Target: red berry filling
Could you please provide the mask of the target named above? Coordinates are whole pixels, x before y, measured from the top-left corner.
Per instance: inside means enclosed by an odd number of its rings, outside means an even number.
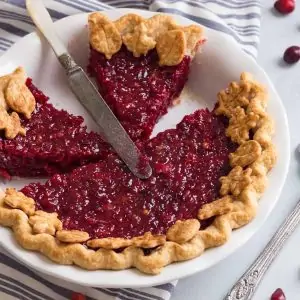
[[[107,60],[104,55],[92,49],[91,50],[89,69],[91,74],[96,78],[101,93],[104,98],[128,132],[134,140],[144,140],[149,138],[154,126],[162,115],[167,113],[167,109],[173,100],[179,95],[185,84],[188,76],[190,60],[190,57],[186,56],[181,63],[175,66],[159,66],[158,62],[158,58],[156,50],[152,50],[148,54],[137,59],[124,45],[119,52],[113,55],[111,59]]]
[[[79,116],[74,116],[65,111],[58,110],[48,103],[48,98],[32,84],[31,80],[27,80],[27,85],[35,97],[37,104],[36,109],[30,120],[22,119],[22,124],[27,130],[26,137],[18,136],[11,141],[0,136],[0,176],[10,180],[10,176],[39,177],[68,172],[79,166],[102,159],[107,156],[108,145],[104,143],[99,135],[93,132],[88,133],[83,125],[83,118]],[[175,97],[179,95],[187,79],[190,58],[186,56],[179,65],[172,67],[160,67],[157,62],[157,54],[154,49],[147,55],[137,59],[124,47],[110,60],[106,60],[103,55],[91,49],[90,68],[92,74],[96,76],[102,93],[105,99],[112,108],[126,129],[134,139],[145,139],[149,137],[158,118],[167,112],[167,108]]]
[[[30,120],[22,119],[22,124],[26,129],[26,136],[18,136],[14,139],[10,140],[0,137],[0,176],[7,178],[14,175],[26,177],[35,177],[46,176],[62,172],[68,172],[78,166],[83,165],[89,162],[94,162],[106,156],[109,148],[99,135],[93,132],[88,133],[85,126],[83,126],[83,118],[80,116],[74,116],[65,111],[56,109],[48,102],[48,98],[32,84],[32,80],[28,79],[26,84],[33,94],[37,103],[35,111]]]
[[[229,153],[233,152],[236,148],[225,135],[225,126],[222,119],[207,110],[199,110],[183,119],[175,129],[171,129],[161,133],[156,137],[147,142],[144,147],[144,152],[149,159],[153,169],[153,174],[148,180],[141,180],[133,176],[115,155],[111,154],[102,162],[91,164],[78,168],[71,173],[66,175],[56,174],[44,184],[34,183],[23,188],[22,193],[36,200],[38,209],[51,212],[56,211],[63,223],[65,229],[77,229],[87,231],[92,238],[99,237],[123,237],[128,238],[141,235],[148,231],[155,233],[164,233],[177,220],[195,218],[198,210],[203,204],[213,201],[219,196],[219,178],[227,173],[229,169],[228,158]]]
[[[83,125],[83,118],[55,109],[44,95],[28,79],[27,84],[37,101],[37,107],[31,119],[21,121],[28,131],[25,137],[19,136],[12,140],[0,139],[0,175],[7,177],[11,175],[28,176],[40,176],[53,175],[45,184],[33,183],[26,186],[21,190],[24,194],[35,199],[37,208],[50,212],[57,212],[65,229],[76,229],[88,232],[91,238],[116,237],[130,238],[141,235],[149,231],[154,234],[166,233],[167,229],[177,221],[196,217],[199,208],[219,197],[219,178],[229,172],[228,155],[237,148],[225,135],[226,120],[207,110],[200,110],[186,117],[173,129],[161,133],[149,141],[150,134],[159,117],[166,113],[169,105],[180,93],[187,79],[189,69],[190,57],[185,57],[179,65],[172,67],[159,66],[156,50],[152,50],[145,56],[137,58],[123,48],[108,61],[101,53],[91,50],[89,70],[96,77],[101,93],[132,137],[140,142],[141,148],[153,168],[153,175],[148,180],[141,180],[135,177],[98,134],[92,132],[88,133]],[[212,219],[202,224],[203,229],[211,223]]]

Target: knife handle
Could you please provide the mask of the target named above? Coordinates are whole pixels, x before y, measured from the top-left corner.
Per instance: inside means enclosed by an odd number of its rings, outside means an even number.
[[[56,36],[54,25],[52,19],[42,1],[43,0],[26,0],[26,6],[29,13],[35,24],[42,33],[46,38],[50,44],[58,58],[65,53],[67,53],[67,49],[57,35]]]
[[[81,69],[76,63],[72,57],[69,53],[66,52],[59,56],[58,55],[58,59],[61,64],[64,68],[67,74],[68,75],[69,75],[76,71]]]
[[[42,33],[46,38],[54,51],[59,60],[61,64],[65,69],[68,75],[69,74],[77,70],[79,67],[68,53],[66,48],[56,34],[53,22],[46,8],[41,0],[26,0],[26,6],[29,13],[35,24]]]

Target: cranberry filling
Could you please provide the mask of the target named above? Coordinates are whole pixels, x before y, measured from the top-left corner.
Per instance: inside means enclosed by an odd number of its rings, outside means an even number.
[[[30,120],[22,119],[22,123],[28,132],[25,137],[19,136],[10,141],[0,136],[0,176],[8,177],[12,175],[27,176],[45,176],[53,175],[45,184],[33,183],[23,187],[22,192],[36,201],[37,209],[58,213],[65,229],[74,229],[87,231],[91,238],[116,237],[130,238],[141,235],[149,231],[155,234],[162,234],[178,220],[195,218],[200,207],[218,198],[220,185],[219,178],[229,172],[228,155],[237,148],[225,135],[226,119],[215,115],[207,110],[200,110],[186,117],[174,128],[161,133],[149,141],[150,135],[157,121],[167,110],[171,103],[180,93],[187,79],[189,68],[190,58],[186,56],[179,65],[172,67],[159,66],[156,50],[152,50],[147,55],[136,59],[124,46],[120,51],[108,60],[101,54],[91,49],[89,69],[91,73],[97,80],[101,93],[131,136],[138,144],[154,170],[152,175],[147,181],[136,178],[99,135],[93,132],[88,132],[83,124],[83,118],[74,116],[64,111],[55,109],[44,95],[28,80],[27,85],[37,100],[36,110]],[[204,221],[201,228],[209,225],[214,218]],[[143,168],[143,160],[139,166]]]
[[[128,238],[141,235],[148,231],[155,233],[165,233],[170,226],[180,219],[196,218],[198,209],[204,204],[212,201],[219,196],[219,177],[225,175],[229,171],[228,155],[237,148],[225,135],[225,126],[223,120],[207,110],[199,110],[183,119],[175,129],[171,129],[161,133],[146,143],[143,149],[153,168],[153,174],[148,180],[141,180],[133,176],[119,159],[112,153],[103,161],[77,168],[70,174],[56,174],[44,184],[34,183],[23,188],[22,193],[36,200],[38,208],[50,212],[57,211],[65,229],[77,229],[87,231],[92,238],[99,237],[123,237]]]
[[[0,135],[0,176],[8,179],[12,176],[33,177],[39,177],[68,172],[79,166],[105,158],[109,149],[108,145],[104,143],[99,135],[93,132],[88,133],[83,125],[83,117],[73,116],[65,111],[57,110],[48,102],[48,98],[32,84],[31,80],[27,80],[27,85],[35,97],[37,104],[36,109],[30,120],[22,119],[22,124],[27,130],[26,137],[18,136],[12,140],[7,140]],[[105,99],[112,108],[126,129],[134,139],[144,140],[149,137],[158,118],[167,112],[167,108],[175,97],[179,95],[187,79],[189,67],[190,58],[186,57],[179,65],[172,67],[160,67],[157,62],[157,54],[154,49],[149,54],[137,59],[124,47],[110,60],[106,60],[103,55],[93,50],[91,52],[89,69],[93,75],[97,77],[100,89]]]
[[[99,135],[93,132],[88,133],[83,125],[83,118],[79,116],[74,116],[65,111],[56,109],[48,102],[48,98],[32,84],[32,80],[28,79],[26,84],[33,94],[37,102],[36,109],[30,120],[22,119],[22,125],[27,129],[26,136],[18,136],[14,139],[10,140],[0,137],[0,175],[7,178],[12,175],[27,177],[45,176],[54,174],[60,172],[67,172],[78,166],[91,162],[97,161],[101,158],[105,157],[109,148],[103,141]]]
[[[188,77],[190,57],[186,56],[181,63],[175,66],[159,66],[157,52],[153,50],[138,59],[129,52],[124,45],[119,52],[113,55],[113,57],[108,61],[103,54],[91,49],[89,68],[90,73],[96,78],[101,93],[104,98],[128,132],[134,140],[145,140],[149,137],[157,121],[162,115],[167,113],[167,109],[171,103],[180,93],[184,86]]]

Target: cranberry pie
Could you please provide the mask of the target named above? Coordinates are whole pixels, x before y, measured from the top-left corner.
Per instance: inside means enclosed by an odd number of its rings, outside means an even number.
[[[0,78],[0,154],[1,177],[51,177],[43,184],[34,182],[25,186],[19,191],[9,187],[0,197],[0,224],[11,227],[19,244],[27,249],[38,251],[60,264],[75,264],[86,269],[107,269],[118,270],[133,267],[150,274],[157,274],[168,264],[197,257],[206,249],[224,244],[230,237],[232,230],[247,224],[255,217],[259,199],[263,193],[267,183],[267,174],[276,162],[276,153],[271,140],[274,130],[273,122],[266,112],[267,94],[264,88],[247,73],[242,74],[239,82],[233,82],[224,90],[219,93],[214,111],[203,109],[186,116],[176,127],[160,133],[155,138],[150,138],[154,126],[180,94],[187,80],[191,61],[198,48],[204,41],[202,29],[197,26],[180,27],[171,17],[159,15],[146,19],[134,14],[128,14],[113,22],[98,12],[89,15],[90,51],[89,72],[96,80],[101,93],[123,125],[148,158],[153,170],[152,176],[144,181],[135,177],[98,133],[87,131],[82,118],[57,109],[48,102],[48,98],[27,79],[23,69],[19,68],[13,73]]]

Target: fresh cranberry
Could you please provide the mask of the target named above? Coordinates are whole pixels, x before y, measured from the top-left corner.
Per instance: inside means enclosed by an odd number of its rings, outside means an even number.
[[[291,46],[285,50],[283,58],[286,63],[291,64],[298,62],[300,58],[300,47],[298,46]]]
[[[272,293],[271,300],[286,300],[285,294],[284,293],[282,289],[278,288],[278,290],[277,288],[273,294]]]
[[[276,10],[282,14],[288,14],[294,11],[295,7],[295,0],[279,0],[275,2],[274,6]]]
[[[74,292],[72,295],[71,300],[86,300],[86,296],[80,293]]]

